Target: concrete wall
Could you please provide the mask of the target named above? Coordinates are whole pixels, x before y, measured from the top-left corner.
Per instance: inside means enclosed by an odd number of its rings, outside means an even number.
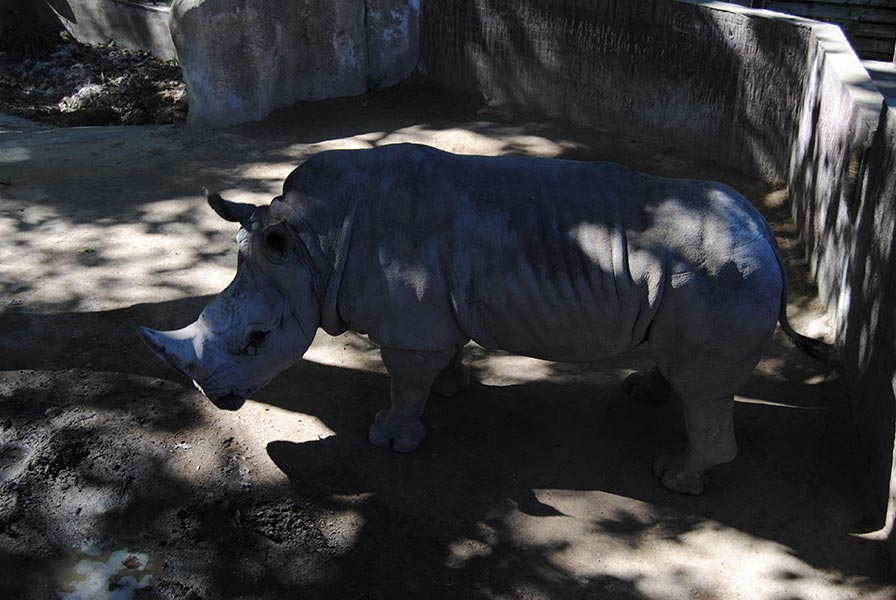
[[[896,121],[893,108],[886,105],[837,27],[822,24],[813,29],[813,41],[807,60],[807,72],[799,126],[796,130],[788,182],[795,215],[824,304],[833,318],[846,379],[850,382],[853,413],[870,461],[869,481],[878,505],[889,508],[888,531],[896,559],[896,536],[891,528],[896,502],[892,489],[896,484],[893,456],[896,421],[896,295],[896,249],[894,245],[896,209]]]
[[[298,101],[356,95],[393,84],[406,78],[416,66],[418,51],[418,0],[176,0],[172,6],[171,31],[187,85],[190,104],[189,117],[190,123],[220,126],[263,118],[276,108],[290,106]]]
[[[784,180],[791,151],[784,133],[796,128],[794,107],[802,96],[802,77],[809,32],[787,20],[764,18],[753,13],[709,10],[697,5],[669,1],[589,0],[429,0],[423,4],[421,58],[431,77],[442,84],[479,91],[492,104],[508,104],[589,125],[635,134],[674,147],[684,147],[709,159],[738,166],[772,180]]]
[[[846,229],[853,242],[849,247],[844,288],[835,291],[849,298],[848,307],[840,304],[839,339],[847,376],[852,383],[852,400],[854,416],[868,448],[875,496],[879,502],[886,502],[889,508],[883,530],[890,544],[891,557],[896,565],[896,452],[894,448],[894,425],[896,421],[896,303],[896,201],[896,108],[885,105],[882,110],[879,126],[865,155],[864,168],[859,177],[861,188],[854,211],[855,217]],[[828,229],[813,250],[813,257],[826,256],[823,250],[837,239],[837,229]],[[833,263],[818,259],[818,273],[825,273]]]
[[[838,27],[718,2],[694,0],[599,0],[426,0],[421,13],[421,62],[433,80],[447,86],[476,91],[493,104],[509,104],[587,125],[643,137],[770,180],[788,183],[795,216],[826,306],[832,318],[856,421],[870,459],[869,486],[880,510],[881,535],[887,538],[896,558],[896,480],[893,457],[896,422],[896,290],[896,118],[874,86]]]
[[[169,8],[165,6],[150,6],[129,2],[125,0],[45,0],[46,4],[55,12],[60,22],[76,39],[90,43],[104,43],[111,39],[119,46],[130,49],[147,51],[160,58],[167,60],[175,58],[175,51],[168,24],[169,18]]]

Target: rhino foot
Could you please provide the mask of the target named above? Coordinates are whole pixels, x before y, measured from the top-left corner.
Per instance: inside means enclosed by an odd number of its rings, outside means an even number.
[[[704,471],[689,468],[685,455],[664,455],[655,462],[653,468],[655,475],[661,478],[663,486],[672,491],[677,493],[693,495],[700,495],[704,488]]]
[[[414,451],[425,436],[425,429],[418,417],[397,414],[390,410],[382,410],[377,413],[374,421],[369,430],[368,439],[374,446],[386,448],[391,446],[395,451],[405,453]]]
[[[644,372],[637,372],[630,375],[624,380],[623,385],[630,396],[635,400],[642,403],[657,406],[664,404],[670,399],[673,393],[672,386],[659,371],[655,366],[651,370]]]

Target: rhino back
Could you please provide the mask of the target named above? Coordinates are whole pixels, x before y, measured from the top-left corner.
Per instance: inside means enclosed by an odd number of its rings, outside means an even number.
[[[534,158],[457,156],[421,146],[399,145],[367,151],[364,173],[337,303],[340,318],[352,329],[367,332],[376,343],[391,347],[435,350],[472,339],[484,346],[552,360],[591,360],[628,350],[644,341],[670,273],[698,272],[702,277],[741,279],[752,270],[768,267],[767,243],[761,218],[736,192],[718,184],[650,177],[614,163],[586,163]]]

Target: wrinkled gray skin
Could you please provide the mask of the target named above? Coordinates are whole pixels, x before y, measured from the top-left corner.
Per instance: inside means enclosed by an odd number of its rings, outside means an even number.
[[[423,146],[405,144],[360,151],[328,151],[312,157],[286,179],[283,194],[264,207],[229,202],[209,193],[209,203],[225,219],[241,222],[237,276],[192,325],[175,333],[140,329],[142,339],[175,369],[190,378],[219,408],[233,409],[305,354],[319,326],[333,336],[349,329],[367,334],[378,346],[391,379],[391,408],[378,413],[368,435],[371,443],[404,452],[414,450],[425,434],[420,418],[430,392],[448,396],[470,384],[461,349],[471,338],[482,346],[554,361],[593,361],[648,344],[657,368],[628,382],[633,397],[654,402],[674,391],[683,401],[689,445],[681,455],[660,457],[653,468],[666,487],[677,492],[700,494],[706,469],[732,460],[737,453],[732,422],[733,394],[742,386],[767,347],[777,322],[807,352],[818,353],[821,344],[795,334],[786,322],[786,279],[773,235],[761,215],[733,189],[717,183],[651,177],[614,163],[585,163],[537,158],[456,156]]]

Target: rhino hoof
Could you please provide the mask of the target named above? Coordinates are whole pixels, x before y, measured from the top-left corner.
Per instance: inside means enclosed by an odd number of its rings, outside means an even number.
[[[369,442],[375,446],[383,448],[387,448],[391,446],[391,437],[390,437],[382,431],[374,424],[369,428],[368,437]]]
[[[394,415],[389,411],[380,411],[377,415],[375,421],[369,429],[368,438],[369,442],[378,447],[387,448],[391,446],[397,452],[405,453],[414,451],[425,436],[425,429],[418,418],[398,415]]]
[[[696,472],[686,468],[680,456],[664,455],[655,462],[653,468],[655,475],[661,478],[663,486],[672,491],[680,494],[697,495],[702,494],[704,487],[704,472]]]

